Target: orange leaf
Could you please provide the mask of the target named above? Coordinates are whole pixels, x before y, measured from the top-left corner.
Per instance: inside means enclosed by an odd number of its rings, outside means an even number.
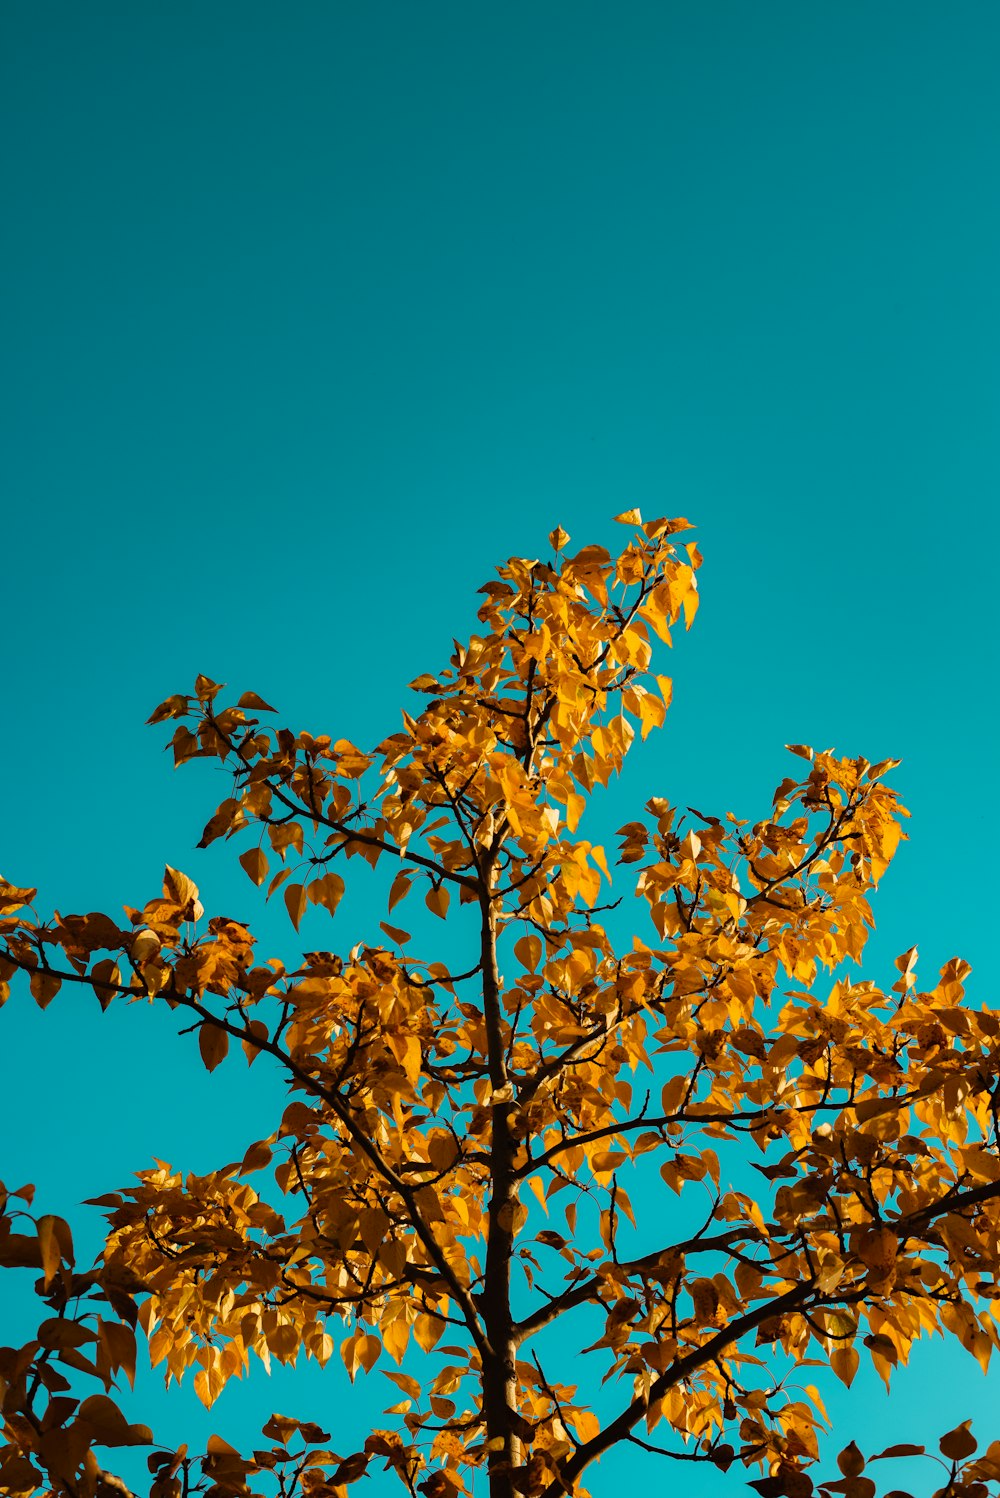
[[[409,892],[412,886],[412,882],[405,872],[400,871],[395,877],[391,886],[388,901],[388,910],[391,912],[395,905],[401,901]]]
[[[380,927],[390,938],[395,944],[402,945],[409,941],[411,937],[410,933],[384,922],[380,922]]]
[[[210,1072],[215,1070],[229,1052],[229,1036],[226,1031],[211,1023],[203,1023],[200,1028],[198,1034],[200,1054],[205,1065]]]
[[[268,1040],[268,1030],[266,1024],[262,1021],[254,1019],[249,1021],[247,1026],[252,1036],[262,1040]],[[240,1042],[247,1057],[248,1065],[253,1063],[259,1053],[259,1047],[255,1046],[251,1038],[245,1038]]]
[[[426,905],[431,911],[442,919],[446,917],[450,899],[449,891],[442,885],[430,889],[425,898]]]
[[[865,1467],[865,1458],[856,1444],[853,1440],[849,1445],[840,1452],[837,1458],[837,1465],[844,1476],[850,1478],[859,1476]]]
[[[971,1420],[966,1420],[949,1432],[942,1436],[939,1442],[939,1448],[944,1456],[952,1460],[960,1460],[973,1454],[976,1450],[978,1444],[970,1429]]]
[[[85,1399],[79,1407],[78,1418],[90,1427],[97,1444],[117,1447],[122,1446],[152,1444],[152,1434],[147,1426],[130,1424],[114,1402],[104,1394],[95,1394]]]
[[[261,847],[247,849],[239,858],[240,865],[258,888],[262,884],[267,875],[269,866],[267,858]]]
[[[13,913],[32,901],[37,893],[37,888],[19,888],[0,877],[0,915],[7,915]]]
[[[208,1437],[206,1448],[208,1454],[218,1456],[239,1456],[239,1451],[215,1433]]]

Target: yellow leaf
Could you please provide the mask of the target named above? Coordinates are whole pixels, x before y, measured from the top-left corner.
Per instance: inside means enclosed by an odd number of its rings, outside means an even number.
[[[282,1322],[268,1332],[266,1336],[268,1350],[284,1364],[289,1364],[295,1361],[300,1345],[300,1335],[295,1326],[287,1322]]]
[[[420,1347],[426,1352],[430,1352],[440,1339],[444,1331],[446,1323],[439,1318],[420,1313],[416,1318],[413,1325],[413,1335]]]
[[[359,1367],[363,1367],[368,1373],[381,1354],[382,1344],[379,1338],[365,1332],[360,1326],[341,1343],[341,1355],[352,1383]]]
[[[546,1215],[548,1215],[549,1210],[545,1192],[545,1185],[539,1176],[534,1176],[528,1179],[528,1185],[539,1202]]]
[[[613,517],[616,522],[624,525],[637,526],[642,525],[641,513],[638,508],[633,508],[617,514]]]
[[[371,763],[371,757],[362,753],[349,740],[338,740],[334,747],[336,753],[338,774],[347,779],[355,779],[360,778]]]
[[[641,697],[639,705],[642,739],[646,739],[652,730],[661,726],[665,720],[666,708],[660,699],[650,694]]]
[[[829,1418],[825,1405],[819,1392],[815,1385],[809,1384],[804,1385],[804,1391],[816,1407],[819,1413],[828,1424]]]
[[[417,1379],[409,1375],[383,1370],[383,1376],[390,1380],[412,1399],[419,1399],[422,1394],[421,1385]]]
[[[210,1368],[200,1370],[195,1377],[194,1384],[195,1393],[206,1408],[210,1408],[222,1391],[226,1380],[218,1363],[214,1363]]]
[[[405,1049],[402,1063],[407,1077],[412,1086],[416,1086],[420,1076],[422,1064],[421,1044],[415,1036],[407,1036],[405,1040]]]
[[[36,1229],[46,1290],[60,1267],[61,1255],[58,1235],[56,1229],[57,1219],[51,1215],[44,1215],[38,1219]]]
[[[661,1106],[663,1114],[668,1117],[674,1113],[681,1103],[688,1089],[688,1078],[682,1074],[670,1079],[663,1087],[661,1091]]]
[[[578,1437],[581,1442],[587,1442],[600,1433],[600,1422],[597,1416],[589,1410],[574,1409],[568,1417],[575,1428]]]
[[[306,891],[302,884],[295,883],[287,886],[284,893],[284,900],[289,916],[296,931],[298,931],[307,903]]]
[[[571,833],[576,830],[586,806],[585,798],[575,792],[570,792],[566,799],[566,824],[568,829]]]
[[[158,956],[162,949],[162,943],[156,933],[148,928],[140,928],[133,935],[129,947],[130,955],[134,963],[140,966]]]
[[[527,971],[532,973],[536,972],[542,955],[542,944],[540,939],[532,934],[519,938],[514,944],[514,954],[517,959]]]
[[[258,711],[269,712],[277,711],[256,693],[250,691],[242,694],[238,701],[239,708],[247,708]]]
[[[39,1008],[45,1009],[59,990],[61,986],[61,979],[55,975],[41,968],[36,968],[30,973],[29,985],[30,991]]]
[[[165,869],[163,883],[163,890],[165,898],[180,906],[184,912],[183,919],[199,921],[204,913],[204,908],[198,898],[198,888],[188,876],[168,865]]]
[[[358,1366],[357,1348],[359,1339],[364,1335],[359,1328],[357,1328],[341,1342],[340,1351],[345,1368],[351,1381],[353,1382]]]
[[[366,1334],[361,1341],[358,1354],[360,1363],[364,1368],[366,1373],[370,1371],[382,1353],[382,1342],[376,1335]]]
[[[849,1388],[858,1370],[860,1360],[858,1352],[851,1346],[842,1345],[834,1348],[830,1354],[830,1366],[837,1377]]]
[[[307,887],[307,897],[311,903],[320,905],[327,909],[330,914],[334,914],[345,891],[345,882],[337,872],[329,871],[321,877],[311,882]]]
[[[386,1352],[395,1364],[403,1362],[403,1355],[406,1351],[406,1345],[410,1340],[410,1330],[403,1318],[397,1317],[396,1321],[389,1321],[388,1326],[382,1326],[382,1339]]]

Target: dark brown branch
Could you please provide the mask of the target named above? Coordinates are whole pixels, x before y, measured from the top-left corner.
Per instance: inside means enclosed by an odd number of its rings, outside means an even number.
[[[672,1388],[710,1361],[763,1322],[795,1308],[814,1291],[809,1283],[795,1286],[772,1300],[732,1322],[707,1341],[678,1359],[652,1382],[648,1394],[640,1395],[568,1460],[561,1469],[561,1482],[553,1482],[544,1491],[544,1498],[560,1498],[566,1484],[572,1484],[588,1465],[617,1443],[625,1439],[653,1405]]]
[[[663,1248],[631,1261],[623,1261],[616,1267],[626,1275],[640,1275],[654,1268],[665,1255],[726,1250],[739,1241],[764,1242],[764,1236],[755,1228],[749,1226],[730,1230],[712,1237],[695,1237]],[[605,1282],[599,1274],[594,1274],[584,1281],[573,1286],[517,1324],[515,1331],[519,1344],[572,1308],[600,1298],[598,1291]]]
[[[304,814],[312,821],[327,827],[349,842],[360,842],[432,871],[438,878],[459,884],[478,892],[479,883],[477,879],[449,870],[437,861],[387,842],[358,828],[313,809],[308,804],[285,793],[279,781],[265,776],[264,783],[276,798],[295,814]],[[218,721],[209,707],[205,707],[204,718],[237,758],[248,775],[252,774],[253,766],[239,745],[219,727]],[[268,825],[273,819],[264,814],[255,812],[252,816]]]

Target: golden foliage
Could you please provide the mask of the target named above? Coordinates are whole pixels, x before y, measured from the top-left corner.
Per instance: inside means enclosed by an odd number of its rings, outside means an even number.
[[[92,1271],[77,1273],[67,1223],[30,1214],[30,1189],[3,1199],[0,1265],[36,1268],[46,1315],[33,1342],[0,1352],[6,1444],[0,1456],[0,1493],[102,1498],[120,1482],[99,1465],[93,1450],[151,1440],[110,1399],[118,1375],[134,1376],[137,1325],[170,1379],[188,1374],[206,1406],[251,1362],[341,1359],[351,1378],[380,1367],[402,1397],[360,1451],[337,1455],[320,1429],[275,1415],[263,1432],[275,1444],[246,1458],[215,1436],[204,1455],[154,1453],[151,1498],[175,1498],[201,1483],[213,1496],[289,1487],[288,1451],[304,1498],[336,1498],[378,1459],[411,1490],[448,1498],[485,1464],[492,1495],[582,1493],[581,1475],[605,1450],[626,1439],[717,1464],[760,1465],[762,1495],[808,1496],[826,1417],[813,1384],[800,1401],[772,1400],[788,1365],[823,1363],[848,1384],[866,1355],[887,1383],[918,1337],[942,1330],[988,1366],[1000,1316],[999,1016],[965,1001],[966,963],[953,958],[930,989],[918,987],[915,948],[901,957],[891,987],[853,976],[873,922],[868,898],[897,850],[904,811],[884,779],[893,767],[791,745],[802,765],[781,781],[761,821],[682,812],[659,795],[621,829],[616,876],[641,898],[650,926],[622,951],[603,917],[612,876],[606,851],[577,835],[589,794],[619,771],[633,740],[663,725],[672,682],[652,669],[656,648],[696,614],[698,549],[673,543],[687,522],[617,516],[633,535],[618,556],[553,530],[551,562],[511,559],[484,588],[478,630],[440,673],[413,682],[425,705],[369,753],[342,739],[264,726],[274,709],[252,692],[225,706],[222,686],[205,678],[159,705],[150,721],[171,724],[174,760],[216,759],[231,781],[200,842],[235,838],[250,882],[281,898],[296,932],[314,906],[336,915],[353,858],[388,874],[387,914],[411,898],[473,943],[465,971],[414,955],[408,931],[383,922],[389,945],[261,960],[246,924],[205,914],[193,880],[168,866],[160,894],[128,912],[130,930],[99,913],[37,919],[34,890],[0,881],[0,998],[19,969],[42,1008],[68,983],[91,985],[101,1003],[147,997],[178,1012],[211,1072],[242,1052],[280,1068],[293,1096],[272,1133],[214,1172],[185,1176],[162,1163],[99,1203],[109,1216],[106,1252]],[[560,1383],[542,1368],[538,1333],[585,1308],[603,1330]],[[953,1494],[981,1495],[1000,1479],[998,1447],[980,1456],[966,1425],[941,1438]],[[852,1442],[823,1493],[874,1494],[869,1463],[922,1450],[897,1446],[867,1460]],[[618,1392],[597,1402],[584,1379],[593,1364]],[[69,1375],[104,1386],[78,1402]]]

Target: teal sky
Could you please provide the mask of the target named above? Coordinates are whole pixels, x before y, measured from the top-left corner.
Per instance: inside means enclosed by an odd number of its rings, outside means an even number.
[[[536,554],[557,521],[579,542],[618,540],[609,516],[627,507],[690,517],[704,552],[701,615],[661,669],[675,676],[675,707],[595,817],[605,835],[653,792],[709,810],[763,815],[793,740],[904,761],[895,781],[912,812],[911,837],[879,893],[869,976],[884,979],[895,954],[919,942],[925,981],[956,951],[973,962],[972,1001],[992,1003],[994,840],[987,804],[997,766],[995,689],[1000,375],[999,11],[993,0],[849,4],[512,3],[78,4],[8,0],[0,16],[0,117],[5,147],[0,292],[4,608],[8,645],[0,771],[5,792],[0,871],[65,911],[144,902],[169,861],[199,880],[208,905],[246,917],[278,949],[293,940],[219,851],[192,851],[223,786],[199,765],[174,778],[146,715],[199,671],[264,694],[296,725],[371,742],[396,725],[407,683],[473,627],[475,590],[508,554]],[[20,993],[0,1015],[8,1117],[0,1173],[11,1186],[33,1178],[47,1210],[66,1212],[158,1155],[186,1168],[218,1165],[268,1129],[281,1095],[254,1072],[199,1073],[191,1042],[138,1006],[116,1015],[68,995],[41,1016]],[[923,1348],[889,1404],[874,1378],[830,1399],[843,1441],[910,1435],[933,1399],[936,1431],[975,1412],[981,1435],[997,1436],[995,1378],[939,1346]],[[349,1397],[334,1369],[231,1391],[203,1418],[189,1395],[156,1402],[152,1424],[179,1441],[218,1429],[236,1444],[275,1406],[363,1428],[387,1401],[377,1376]],[[341,907],[335,944],[375,937],[382,909],[367,886]],[[640,1453],[605,1462],[594,1481],[677,1478]],[[740,1478],[680,1470],[691,1494],[742,1491]]]

